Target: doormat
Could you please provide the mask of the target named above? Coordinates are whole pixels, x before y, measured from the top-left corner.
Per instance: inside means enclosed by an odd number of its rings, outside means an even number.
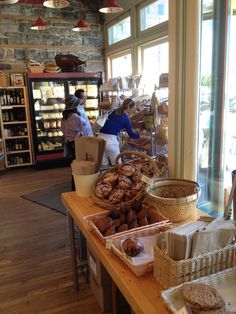
[[[25,199],[46,207],[56,211],[64,215],[67,215],[67,211],[61,201],[61,193],[68,192],[72,191],[71,190],[71,182],[66,182],[64,183],[52,186],[51,187],[36,191],[33,192],[25,195],[20,196]]]

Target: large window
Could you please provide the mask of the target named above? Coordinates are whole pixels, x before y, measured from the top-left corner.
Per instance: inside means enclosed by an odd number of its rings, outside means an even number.
[[[131,53],[125,53],[127,54],[111,56],[110,59],[111,77],[115,78],[116,77],[124,77],[132,74],[132,70]]]
[[[156,42],[154,43],[147,44],[140,47],[140,52],[141,50],[140,57],[141,67],[140,71],[143,75],[142,82],[145,94],[149,94],[151,95],[154,90],[154,88],[159,86],[159,78],[162,73],[168,73],[169,67],[169,47],[168,42],[160,43]],[[165,93],[168,91],[166,89]]]
[[[202,0],[201,44],[201,59],[200,82],[199,109],[198,160],[198,181],[201,186],[200,208],[212,214],[221,215],[223,211],[232,182],[231,173],[236,167],[236,129],[235,125],[236,117],[236,66],[235,62],[236,48],[236,1],[232,0],[219,1],[213,0]]]
[[[127,17],[121,20],[117,23],[109,27],[108,28],[108,41],[109,45],[111,45],[125,39],[129,38],[131,35],[131,31],[130,16]]]
[[[143,31],[148,29],[163,22],[168,20],[168,0],[159,0],[151,3],[141,8],[139,12],[140,12],[140,30]]]

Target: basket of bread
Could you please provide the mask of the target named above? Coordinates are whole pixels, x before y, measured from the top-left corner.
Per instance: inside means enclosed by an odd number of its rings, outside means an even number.
[[[29,72],[34,73],[43,73],[45,68],[45,67],[44,63],[40,63],[34,60],[30,60],[29,64],[28,65]]]
[[[115,236],[128,234],[132,231],[136,231],[146,229],[154,228],[165,225],[168,221],[168,219],[153,208],[146,205],[139,201],[137,201],[131,206],[124,206],[123,204],[120,210],[115,208],[91,215],[84,217],[85,221],[89,224],[100,240],[105,244],[107,244],[107,241],[113,239]]]
[[[131,151],[124,151],[116,157],[114,168],[103,173],[99,178],[93,189],[91,197],[95,204],[107,209],[117,208],[119,209],[123,206],[131,206],[136,201],[144,198],[146,184],[141,179],[143,174],[144,175],[150,178],[158,176],[159,172],[156,163],[147,155],[142,153]],[[126,159],[123,163],[119,163],[120,159]]]

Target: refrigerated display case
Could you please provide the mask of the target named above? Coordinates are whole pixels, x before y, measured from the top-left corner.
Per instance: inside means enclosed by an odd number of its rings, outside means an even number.
[[[64,148],[63,135],[61,131],[61,125],[62,113],[65,107],[65,99],[69,94],[73,94],[78,89],[84,89],[87,94],[87,98],[85,110],[92,125],[98,115],[99,88],[102,82],[102,72],[85,72],[77,73],[73,72],[71,73],[28,73],[28,80],[30,105],[31,121],[33,137],[33,143],[36,168],[42,169],[44,168],[62,166],[68,163],[64,156]]]

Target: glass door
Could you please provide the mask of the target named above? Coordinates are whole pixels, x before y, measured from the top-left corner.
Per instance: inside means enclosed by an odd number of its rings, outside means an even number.
[[[202,0],[201,33],[200,72],[199,115],[198,142],[198,182],[200,183],[202,192],[199,204],[199,208],[213,215],[217,216],[222,215],[232,183],[231,174],[232,170],[236,169],[236,129],[235,125],[236,117],[236,67],[235,63],[236,47],[235,39],[236,33],[236,0],[225,0],[221,1],[213,0]]]
[[[60,128],[61,128],[62,111],[64,110],[65,106],[64,100],[65,96],[65,89],[64,82],[48,81],[33,81],[32,84],[33,101],[34,109],[33,107],[34,115],[33,120],[35,123],[34,141],[35,153],[36,155],[42,155],[54,153],[63,151],[63,135]],[[39,156],[36,159],[41,159]]]

